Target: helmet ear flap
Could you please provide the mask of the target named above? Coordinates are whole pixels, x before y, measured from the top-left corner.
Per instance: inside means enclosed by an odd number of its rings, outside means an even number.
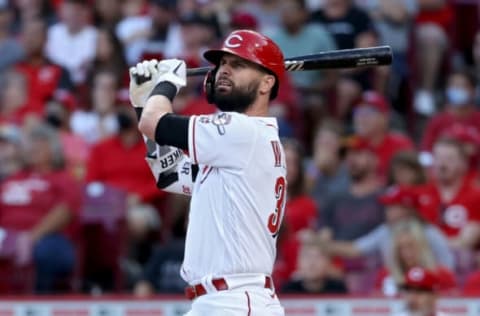
[[[214,102],[215,80],[216,73],[218,67],[215,67],[215,68],[209,71],[208,72],[205,77],[204,82],[204,89],[206,97],[208,103],[211,104]]]

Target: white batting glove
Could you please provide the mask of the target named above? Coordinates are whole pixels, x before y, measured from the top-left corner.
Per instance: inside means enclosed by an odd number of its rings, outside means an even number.
[[[175,59],[166,59],[168,60],[163,60],[158,63],[158,72],[159,74],[157,78],[156,83],[161,83],[159,82],[165,81],[169,82],[176,86],[178,93],[181,88],[186,86],[186,65],[183,60]]]
[[[159,75],[158,62],[155,58],[151,60],[145,61],[137,63],[137,65],[129,69],[130,80],[129,89],[129,94],[130,100],[133,106],[143,108],[151,92],[155,86]],[[137,83],[137,80],[141,80],[144,82]]]

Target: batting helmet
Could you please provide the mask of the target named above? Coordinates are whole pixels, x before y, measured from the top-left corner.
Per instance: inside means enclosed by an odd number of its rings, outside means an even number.
[[[209,50],[204,53],[204,57],[218,68],[220,60],[225,53],[232,54],[254,63],[260,66],[268,72],[272,74],[276,77],[276,81],[269,99],[274,99],[278,93],[279,81],[285,74],[284,58],[280,49],[270,38],[251,30],[235,30],[225,40],[221,48],[213,50]],[[206,85],[211,84],[211,86],[206,86],[207,98],[211,98],[210,91],[213,95],[213,87],[214,73],[209,73],[206,79]]]

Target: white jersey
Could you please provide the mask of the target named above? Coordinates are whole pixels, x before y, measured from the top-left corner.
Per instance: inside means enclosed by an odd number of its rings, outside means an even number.
[[[276,254],[276,240],[283,216],[286,193],[286,175],[285,156],[279,138],[276,118],[251,117],[235,112],[222,112],[214,115],[191,116],[189,124],[188,146],[191,163],[198,165],[199,170],[194,183],[189,173],[189,161],[182,161],[177,168],[179,174],[183,174],[176,183],[166,188],[167,191],[192,195],[186,241],[184,261],[180,275],[189,283],[193,284],[205,277],[217,277],[234,274],[271,274]]]

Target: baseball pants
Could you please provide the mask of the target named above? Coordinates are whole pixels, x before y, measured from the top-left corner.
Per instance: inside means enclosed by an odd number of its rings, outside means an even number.
[[[241,287],[236,289],[213,292],[200,296],[193,300],[191,310],[184,316],[203,316],[207,315],[212,316],[284,316],[284,310],[279,301],[276,295],[271,289],[258,287],[252,287]]]

